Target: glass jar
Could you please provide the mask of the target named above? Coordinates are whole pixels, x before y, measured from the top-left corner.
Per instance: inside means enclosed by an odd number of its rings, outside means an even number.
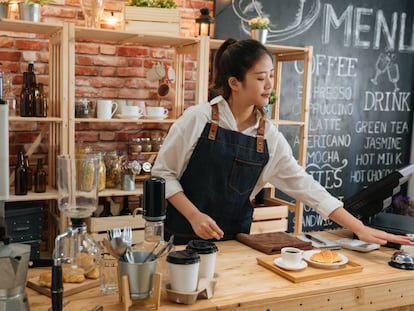
[[[142,151],[145,152],[150,152],[152,151],[152,147],[151,140],[150,138],[141,138],[142,146]]]
[[[89,116],[89,102],[87,99],[83,98],[81,99],[77,99],[75,102],[75,117],[78,118],[88,118]]]
[[[142,145],[141,138],[132,138],[129,144],[129,152],[130,154],[134,154],[142,152]]]
[[[152,151],[157,152],[159,151],[163,143],[164,139],[163,137],[153,137],[152,139],[151,137]]]
[[[107,152],[104,159],[106,168],[106,188],[116,188],[120,185],[121,179],[121,175],[122,171],[121,166],[121,162],[119,156],[118,156],[116,151],[110,151],[112,152]]]
[[[105,189],[106,187],[106,167],[104,159],[104,154],[101,152],[99,152],[95,154],[98,158],[99,162],[99,167],[98,176],[99,174],[98,183],[98,191],[101,191]]]

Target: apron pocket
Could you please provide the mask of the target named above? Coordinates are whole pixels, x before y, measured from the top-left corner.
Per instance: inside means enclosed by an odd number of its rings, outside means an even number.
[[[233,165],[230,176],[229,185],[232,189],[240,194],[244,194],[248,193],[252,191],[262,170],[263,164],[262,162],[255,162],[250,160],[246,160],[238,158],[236,158],[233,163]]]

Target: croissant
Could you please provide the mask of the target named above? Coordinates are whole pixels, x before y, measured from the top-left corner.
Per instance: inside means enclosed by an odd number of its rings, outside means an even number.
[[[309,258],[313,261],[323,263],[333,263],[340,262],[342,259],[340,255],[337,252],[329,250],[322,250],[322,251],[318,253],[315,253]]]

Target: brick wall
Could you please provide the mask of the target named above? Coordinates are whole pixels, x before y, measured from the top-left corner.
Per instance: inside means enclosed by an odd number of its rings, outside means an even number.
[[[149,82],[145,79],[146,70],[150,68],[155,61],[160,61],[167,64],[172,64],[173,58],[173,51],[168,49],[158,49],[136,46],[118,46],[90,43],[76,43],[76,62],[75,75],[76,91],[75,96],[80,98],[85,97],[94,100],[102,98],[133,100],[143,100],[150,105],[157,103],[156,84]],[[5,72],[12,82],[12,92],[18,99],[22,82],[22,73],[26,71],[28,62],[33,61],[38,82],[44,83],[46,92],[48,91],[48,41],[40,36],[25,34],[0,33],[0,71]],[[95,124],[78,124],[77,128],[76,141],[88,143],[100,149],[110,150],[126,148],[128,136],[137,132],[137,127],[121,124],[102,127]],[[12,172],[16,163],[16,155],[19,150],[27,151],[39,132],[48,126],[42,122],[20,124],[13,121],[10,125],[10,164]],[[55,4],[42,6],[42,21],[51,23],[70,22],[83,26],[84,22],[79,0],[55,0]],[[199,14],[199,8],[208,7],[213,11],[213,0],[176,0],[182,15],[181,35],[190,36],[194,34],[194,20]],[[186,105],[194,105],[195,76],[196,62],[189,56],[186,60],[186,101]],[[34,153],[30,160],[33,170],[37,157],[47,158],[47,139],[44,139]],[[121,10],[124,1],[107,0],[105,4],[105,12]],[[149,128],[149,132],[157,129]],[[168,107],[168,102],[164,103]]]

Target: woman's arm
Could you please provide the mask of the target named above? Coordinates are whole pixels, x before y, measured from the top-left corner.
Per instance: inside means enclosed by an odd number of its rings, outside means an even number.
[[[366,226],[359,220],[352,215],[342,207],[337,207],[330,215],[329,213],[329,218],[338,224],[350,230],[356,234],[360,240],[370,243],[375,243],[383,245],[389,242],[405,245],[414,244],[408,236],[396,235],[392,234],[376,229]]]

